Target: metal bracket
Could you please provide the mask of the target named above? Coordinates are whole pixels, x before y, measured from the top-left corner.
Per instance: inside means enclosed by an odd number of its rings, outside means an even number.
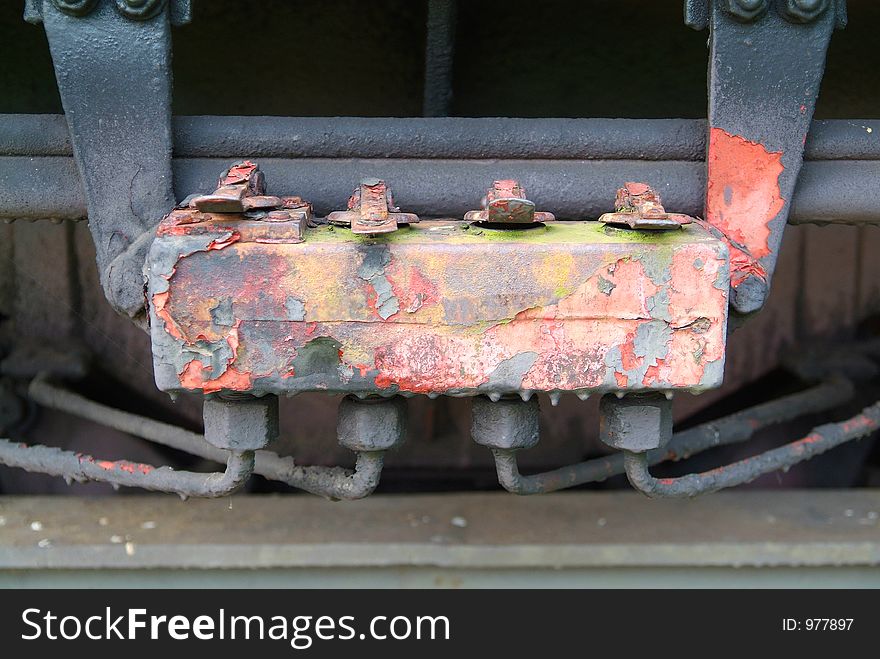
[[[766,299],[803,156],[804,146],[824,71],[826,52],[833,30],[845,24],[845,0],[823,0],[808,3],[795,0],[779,0],[772,8],[767,0],[688,0],[685,5],[685,21],[693,28],[710,30],[708,171],[704,219],[728,242],[731,250],[732,307],[743,314],[759,310]],[[813,9],[804,14],[807,4]]]
[[[143,316],[142,280],[139,276],[140,265],[131,271],[129,259],[123,259],[122,270],[111,275],[111,264],[127,250],[174,205],[171,162],[171,25],[189,22],[190,10],[189,1],[166,1],[102,0],[91,2],[28,0],[24,19],[34,23],[43,23],[51,51],[57,82],[69,129],[75,160],[82,180],[101,281],[107,298],[116,310],[133,318]]]

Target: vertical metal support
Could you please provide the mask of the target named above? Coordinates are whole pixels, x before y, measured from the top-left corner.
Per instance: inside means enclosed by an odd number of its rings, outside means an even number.
[[[704,219],[725,237],[731,249],[731,304],[739,313],[751,313],[761,308],[767,295],[802,160],[804,144],[811,121],[824,70],[826,51],[834,28],[845,25],[845,0],[694,0],[686,0],[685,20],[693,28],[710,30],[707,184]]]
[[[440,117],[449,116],[452,102],[452,80],[455,34],[455,26],[457,9],[456,0],[428,0],[427,34],[426,38],[423,113],[424,117]]]
[[[99,273],[107,297],[116,310],[134,317],[143,310],[141,269],[130,267],[124,272],[112,272],[112,261],[124,253],[143,232],[155,225],[174,203],[171,163],[172,142],[171,123],[171,93],[172,89],[170,15],[178,22],[189,22],[189,2],[175,2],[170,11],[165,0],[99,0],[81,3],[71,0],[28,0],[25,12],[26,21],[43,23],[51,51],[58,86],[87,203],[90,229],[95,243]]]

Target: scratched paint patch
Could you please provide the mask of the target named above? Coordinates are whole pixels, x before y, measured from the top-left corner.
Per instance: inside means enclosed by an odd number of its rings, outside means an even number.
[[[749,141],[737,135],[732,135],[717,127],[711,127],[709,136],[707,196],[706,201],[706,220],[724,234],[731,246],[732,283],[736,286],[750,274],[765,278],[766,274],[758,261],[772,252],[769,243],[772,222],[783,208],[786,201],[781,196],[778,179],[784,168],[782,161],[783,152],[770,152],[761,144]]]

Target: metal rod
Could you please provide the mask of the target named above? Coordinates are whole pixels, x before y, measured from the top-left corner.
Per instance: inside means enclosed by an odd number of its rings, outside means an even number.
[[[91,456],[46,446],[16,443],[0,438],[0,463],[32,472],[64,477],[68,481],[86,482],[91,481],[109,483],[116,486],[136,487],[154,491],[173,492],[185,497],[223,497],[237,490],[247,481],[254,469],[254,452],[227,452],[226,469],[223,473],[200,473],[185,471],[177,471],[167,466],[159,467],[126,461],[109,461],[97,459]]]
[[[457,0],[427,0],[427,17],[423,106],[423,116],[428,117],[441,117],[450,115],[452,99],[452,79],[455,38],[455,27],[457,8]]]
[[[225,116],[178,116],[173,118],[174,156],[180,158],[324,158],[474,159],[623,160],[681,161],[702,162],[706,156],[706,120],[676,119],[536,118],[400,118]],[[805,147],[805,160],[880,160],[880,120],[814,120]],[[72,156],[72,149],[64,115],[1,114],[0,119],[0,156]]]
[[[384,451],[366,452],[357,452],[354,471],[339,467],[297,466],[292,457],[282,457],[266,451],[260,451],[268,454],[263,457],[260,474],[268,479],[279,481],[291,486],[331,500],[352,500],[364,498],[375,490],[380,480],[384,462]]]
[[[805,415],[829,410],[850,400],[856,391],[849,380],[837,377],[803,391],[760,404],[707,423],[674,434],[670,443],[665,447],[647,452],[647,465],[654,465],[670,460],[677,461],[716,447],[743,442],[749,439],[760,429]],[[551,492],[605,479],[625,473],[624,454],[617,453],[542,473],[527,476],[520,474],[514,451],[493,449],[499,483],[510,492],[525,495]]]
[[[817,427],[807,436],[785,445],[716,469],[675,478],[657,479],[650,474],[648,455],[624,451],[624,462],[627,476],[632,486],[647,496],[682,498],[695,496],[751,482],[763,474],[785,469],[823,453],[844,443],[867,436],[880,429],[880,402],[866,408],[858,415],[844,422],[827,424]]]
[[[31,382],[28,392],[30,398],[45,407],[68,413],[171,448],[217,462],[224,462],[228,453],[207,443],[202,435],[168,424],[100,404],[38,377]],[[366,497],[373,492],[378,484],[384,461],[382,452],[358,452],[354,471],[338,467],[304,466],[297,465],[293,457],[283,456],[268,450],[255,451],[254,474],[330,499],[354,499]],[[4,461],[0,454],[0,462]]]
[[[500,175],[521,181],[535,202],[561,219],[591,219],[609,210],[614,202],[606,193],[628,180],[649,181],[659,190],[668,209],[700,216],[706,176],[702,162],[518,160],[514,161],[478,160],[435,160],[267,159],[260,161],[273,191],[301,194],[312,202],[318,215],[331,211],[349,196],[352,182],[373,175],[394,182],[395,200],[410,211],[428,217],[462,217],[485,192],[485,187]],[[41,220],[48,219],[81,220],[88,216],[72,158],[54,157],[0,157],[0,220]],[[870,204],[870,197],[859,192],[872,187],[880,177],[880,161],[850,160],[805,163],[789,220],[790,224],[817,223],[862,224],[880,222],[880,207]],[[176,194],[180,199],[191,193],[211,189],[227,160],[201,159],[175,159],[174,175]]]

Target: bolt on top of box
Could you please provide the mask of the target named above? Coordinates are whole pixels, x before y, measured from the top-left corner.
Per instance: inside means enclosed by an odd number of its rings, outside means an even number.
[[[171,392],[278,394],[318,391],[370,394],[491,395],[574,392],[583,398],[595,392],[701,390],[720,385],[724,362],[730,263],[726,244],[685,216],[666,212],[649,186],[629,183],[619,193],[613,216],[602,221],[554,221],[552,213],[537,211],[518,182],[495,180],[478,211],[469,212],[464,220],[426,220],[397,210],[388,185],[379,179],[362,180],[345,209],[317,219],[303,198],[268,196],[257,165],[245,161],[228,169],[212,194],[193,197],[170,213],[159,226],[146,265],[155,373],[159,389]]]

